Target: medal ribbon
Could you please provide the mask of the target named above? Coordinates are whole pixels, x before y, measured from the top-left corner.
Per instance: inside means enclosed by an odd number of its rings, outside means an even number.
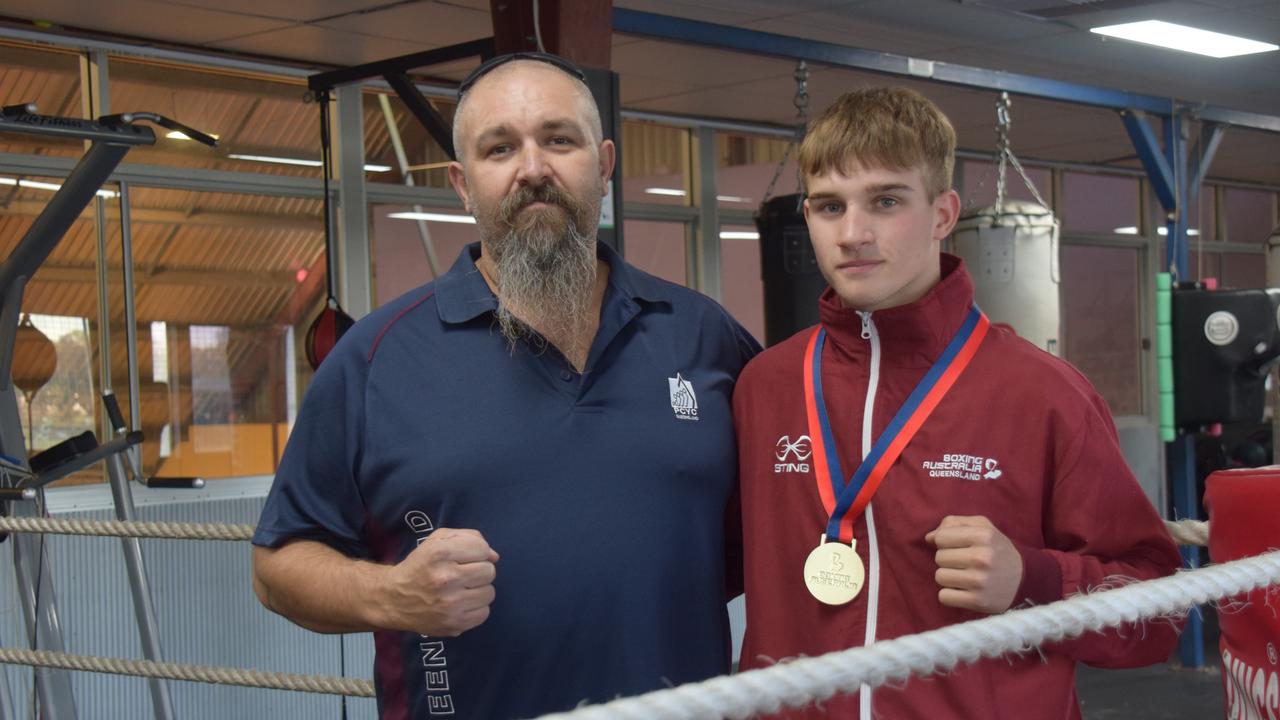
[[[851,542],[853,537],[853,520],[863,511],[896,460],[972,359],[989,328],[989,319],[974,305],[961,326],[932,367],[904,402],[846,485],[841,468],[823,395],[821,375],[821,356],[826,336],[825,329],[820,326],[811,335],[806,350],[803,370],[808,426],[818,492],[830,517],[826,533],[829,540]]]

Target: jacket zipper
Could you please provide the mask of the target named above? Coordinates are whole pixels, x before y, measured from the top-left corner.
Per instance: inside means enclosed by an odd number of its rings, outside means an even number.
[[[870,312],[857,311],[862,323],[861,337],[870,342],[870,369],[862,425],[862,458],[866,457],[871,451],[874,440],[873,431],[874,407],[878,387],[881,359],[880,339]],[[865,591],[867,595],[867,610],[864,646],[875,642],[878,611],[879,563],[877,542],[872,503],[868,503],[864,513],[867,530],[869,564]],[[872,720],[872,692],[870,686],[863,684],[860,689],[860,720]]]

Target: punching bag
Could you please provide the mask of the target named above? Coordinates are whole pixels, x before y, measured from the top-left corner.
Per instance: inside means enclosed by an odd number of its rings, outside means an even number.
[[[998,210],[994,205],[962,212],[953,234],[954,253],[964,259],[975,285],[977,304],[993,322],[1008,324],[1021,337],[1055,355],[1060,355],[1060,285],[1059,224],[1051,211],[1034,202],[1006,199]]]
[[[1280,718],[1280,618],[1275,607],[1280,589],[1272,585],[1218,602],[1220,630],[1219,644],[1226,718]],[[1209,555],[1214,564],[1264,553],[1280,546],[1280,525],[1275,521],[1276,508],[1280,506],[1280,467],[1272,466],[1266,468],[1225,470],[1213,473],[1206,481],[1205,503],[1210,519]]]
[[[802,195],[793,194],[775,197],[762,204],[755,218],[760,238],[761,266],[764,299],[765,345],[771,346],[818,322],[818,298],[827,286],[816,260],[801,207]]]
[[[333,224],[329,188],[329,179],[332,172],[328,105],[330,96],[324,91],[319,98],[321,125],[321,145],[323,184],[323,198],[322,203],[324,223],[326,274],[326,302],[307,330],[304,344],[306,357],[312,369],[316,370],[344,333],[353,326],[355,321],[341,307],[336,297],[334,282],[333,257],[336,250],[333,235]]]

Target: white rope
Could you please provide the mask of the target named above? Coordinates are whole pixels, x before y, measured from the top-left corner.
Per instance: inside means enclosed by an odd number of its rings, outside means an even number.
[[[1165,521],[1166,528],[1176,543],[1180,545],[1197,546],[1207,546],[1209,542],[1209,522],[1186,519],[1176,521]]]
[[[174,539],[223,540],[234,541],[251,539],[254,529],[252,525],[126,521],[105,521],[74,519],[25,517],[0,517],[0,532],[39,533],[73,535]]]
[[[796,707],[827,699],[837,692],[854,692],[863,684],[874,687],[916,675],[947,671],[959,663],[1024,651],[1045,643],[1127,623],[1185,612],[1191,607],[1280,582],[1280,550],[1265,554],[1105,591],[1080,595],[1047,605],[1022,609],[918,634],[695,683],[564,713],[544,716],[543,720],[665,719],[746,718],[758,713],[775,713],[785,706]]]
[[[281,690],[343,695],[357,697],[374,697],[374,688],[371,682],[359,679],[261,671],[242,668],[196,665],[80,655],[52,651],[15,648],[0,648],[0,663],[17,664],[142,677],[153,677],[177,680]]]

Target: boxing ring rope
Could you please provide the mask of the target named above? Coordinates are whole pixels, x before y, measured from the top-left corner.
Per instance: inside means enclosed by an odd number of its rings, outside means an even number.
[[[1280,582],[1280,551],[1273,552],[1105,591],[1079,595],[1052,604],[1015,610],[977,620],[815,657],[802,659],[562,713],[543,716],[542,720],[667,719],[743,718],[824,700],[837,692],[856,692],[862,684],[874,687],[916,675],[944,672],[963,662],[1028,651],[1045,642],[1065,639],[1116,625],[1184,613],[1192,607]]]
[[[1055,641],[1116,625],[1182,613],[1192,607],[1280,582],[1280,550],[1111,590],[1085,594],[1043,606],[1026,608],[918,634],[727,676],[563,713],[544,716],[545,720],[611,718],[740,718],[824,699],[838,692],[856,691],[863,684],[874,687],[912,675],[946,671],[959,663],[1031,649],[1047,641]],[[0,648],[0,662],[122,675],[373,698],[374,686],[367,680],[82,655],[20,648]],[[73,520],[0,516],[0,532],[16,532],[174,539],[248,540],[254,528],[245,525]],[[1174,540],[1182,544],[1206,545],[1209,523],[1184,520],[1165,524]]]
[[[1180,545],[1206,547],[1209,543],[1209,522],[1187,519],[1175,521],[1165,521],[1166,528],[1175,542]]]
[[[251,539],[254,529],[252,525],[234,524],[121,521],[106,521],[28,517],[0,517],[0,533],[16,532],[90,536],[133,537],[148,539],[180,539],[236,541]],[[1182,545],[1207,546],[1209,536],[1209,525],[1206,521],[1184,520],[1164,522],[1173,540]]]
[[[16,516],[12,517],[0,517],[0,533],[17,532],[68,535],[120,537],[132,537],[148,539],[181,539],[234,541],[250,540],[255,527],[248,525],[204,523],[149,522],[139,521],[104,521]]]
[[[263,671],[239,668],[99,657],[58,652],[17,648],[0,648],[0,663],[27,665],[140,677],[156,677],[165,679],[281,690],[343,695],[357,697],[374,697],[374,686],[369,680]]]

